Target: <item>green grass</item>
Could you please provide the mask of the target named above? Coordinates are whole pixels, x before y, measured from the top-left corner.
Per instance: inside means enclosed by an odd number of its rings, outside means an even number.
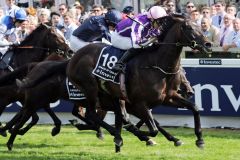
[[[109,134],[105,134],[105,140],[101,141],[97,139],[93,131],[80,131],[70,126],[63,126],[60,134],[52,138],[50,134],[52,126],[46,125],[38,125],[28,132],[26,135],[17,137],[12,151],[8,151],[6,146],[7,138],[0,137],[0,160],[103,160],[107,159],[114,160],[177,160],[240,160],[240,130],[207,129],[203,129],[205,144],[205,149],[198,149],[195,145],[195,140],[196,140],[193,129],[179,128],[165,128],[171,133],[184,142],[184,145],[178,147],[174,147],[173,143],[168,141],[160,134],[153,139],[159,144],[153,147],[146,147],[145,142],[141,142],[128,132],[123,132],[124,145],[122,148],[121,153],[115,153],[114,148],[113,139]]]

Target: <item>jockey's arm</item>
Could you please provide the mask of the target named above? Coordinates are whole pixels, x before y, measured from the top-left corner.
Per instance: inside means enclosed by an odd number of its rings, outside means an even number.
[[[131,34],[132,44],[133,48],[141,48],[139,44],[143,43],[142,42],[142,32],[144,28],[143,27],[143,26],[134,22],[134,23],[137,24],[132,26],[131,30],[132,30]]]

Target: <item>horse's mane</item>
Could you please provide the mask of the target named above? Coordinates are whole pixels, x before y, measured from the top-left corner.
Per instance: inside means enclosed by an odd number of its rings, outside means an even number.
[[[34,39],[36,39],[36,35],[39,34],[43,34],[45,29],[46,31],[47,29],[47,27],[41,24],[36,28],[36,29],[32,31],[32,33],[27,36],[21,43],[20,46],[23,45],[25,45],[30,42]],[[39,37],[38,35],[37,37]]]
[[[186,18],[182,15],[178,14],[171,14],[171,15],[163,17],[158,19],[157,22],[161,27],[160,30],[161,30],[161,34],[158,38],[158,39],[160,42],[163,41],[169,30],[176,22],[184,20]]]

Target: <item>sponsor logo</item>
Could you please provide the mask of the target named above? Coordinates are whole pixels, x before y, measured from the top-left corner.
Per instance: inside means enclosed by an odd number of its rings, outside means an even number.
[[[222,65],[222,60],[220,59],[199,59],[199,65]]]

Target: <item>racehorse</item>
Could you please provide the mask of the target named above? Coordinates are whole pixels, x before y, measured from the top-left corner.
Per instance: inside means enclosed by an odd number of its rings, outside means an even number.
[[[52,61],[44,61],[38,64],[38,68],[40,65],[45,66],[56,64],[61,67],[56,67],[55,73],[33,88],[26,90],[25,95],[24,108],[19,112],[22,116],[21,118],[17,117],[10,121],[4,128],[4,130],[9,129],[11,130],[12,126],[17,125],[14,127],[19,127],[20,123],[25,123],[24,120],[26,121],[31,115],[35,114],[37,110],[48,104],[57,100],[58,99],[62,99],[69,100],[69,97],[66,84],[66,76],[65,72],[66,68],[68,62],[62,61],[64,62]],[[87,120],[83,117],[78,114],[78,105],[85,106],[86,104],[86,100],[70,100],[74,103],[73,114],[74,115],[87,123],[87,125],[81,124],[83,125],[78,125],[78,129],[83,130],[89,129],[96,130],[98,135],[100,136],[99,127],[91,124],[91,120]],[[115,109],[110,106],[114,106],[114,102],[106,99],[104,95],[100,95],[102,109],[107,111],[111,110],[112,111]],[[164,130],[158,125],[159,129],[164,135],[168,140],[173,141],[175,145],[181,145],[180,141],[168,133]],[[12,148],[15,137],[14,138],[15,133],[12,131],[10,131],[12,134],[7,144],[9,150],[13,149]],[[152,141],[146,136],[136,135],[140,140],[145,141],[147,145],[151,145]],[[32,126],[36,124],[36,120],[35,123],[31,123],[26,129],[20,129],[17,133],[22,135],[26,133]],[[33,76],[39,73],[36,69],[36,67],[34,67],[35,72],[29,72],[30,76]],[[106,116],[102,115],[102,119]],[[24,69],[23,72],[27,72]],[[12,74],[15,72],[11,73]],[[22,117],[27,117],[25,118]]]
[[[163,31],[166,35],[163,41],[156,50],[149,53],[146,51],[142,51],[142,54],[129,61],[126,71],[126,80],[125,80],[128,99],[131,102],[125,107],[129,110],[137,117],[145,122],[149,130],[148,132],[140,131],[139,129],[139,134],[152,136],[156,136],[158,132],[154,122],[153,117],[149,109],[163,103],[173,107],[186,108],[192,111],[194,116],[195,132],[197,137],[196,144],[199,148],[204,146],[204,141],[202,137],[202,133],[200,119],[200,115],[196,105],[181,96],[177,93],[180,82],[180,78],[178,75],[180,64],[180,56],[183,46],[188,46],[194,49],[198,49],[202,52],[208,52],[210,44],[202,34],[199,28],[190,21],[183,18],[185,17],[177,16],[169,16],[162,19],[167,19],[166,23],[168,30],[167,32]],[[118,85],[111,82],[104,81],[92,74],[98,60],[100,54],[105,45],[101,44],[90,44],[85,47],[80,49],[71,59],[68,64],[67,70],[67,74],[71,82],[77,87],[82,90],[87,98],[88,105],[86,117],[88,116],[98,124],[102,125],[102,123],[96,115],[96,107],[98,103],[98,92],[107,91],[109,93],[109,97],[116,97],[123,98],[123,96]],[[115,134],[115,144],[119,146],[123,143],[120,134]],[[113,130],[108,126],[102,126],[110,132]],[[174,21],[174,25],[170,26],[168,25],[168,21]]]
[[[30,62],[38,62],[43,60],[48,56],[53,54],[51,53],[56,53],[59,55],[68,53],[69,55],[72,54],[72,53],[65,41],[64,37],[57,32],[56,28],[48,26],[47,24],[41,24],[22,42],[21,43],[21,44],[17,46],[11,46],[9,51],[3,56],[1,63],[1,74],[5,74],[10,71],[8,70],[10,69],[12,70],[23,65],[25,65]],[[7,84],[10,83],[8,78],[4,83],[0,83],[0,86],[4,85],[7,81]],[[7,65],[5,59],[11,59],[8,63]],[[1,105],[4,106],[6,102],[1,102]],[[13,97],[13,93],[9,99],[11,101],[12,101],[11,97]],[[2,114],[2,109],[1,112]]]
[[[6,62],[1,63],[6,66],[5,67],[1,72],[9,72],[9,68],[14,69],[25,64],[32,62],[39,62],[45,59],[48,55],[58,52],[58,54],[66,52],[72,52],[69,48],[69,47],[66,43],[64,37],[58,33],[57,29],[54,27],[49,26],[46,24],[40,24],[30,35],[26,37],[26,39],[21,42],[20,45],[16,45],[10,46],[10,48],[8,52],[7,51],[5,55],[3,55],[3,60],[5,56],[6,57],[8,58],[8,56],[12,54],[12,57],[10,56],[11,60],[8,65]]]

